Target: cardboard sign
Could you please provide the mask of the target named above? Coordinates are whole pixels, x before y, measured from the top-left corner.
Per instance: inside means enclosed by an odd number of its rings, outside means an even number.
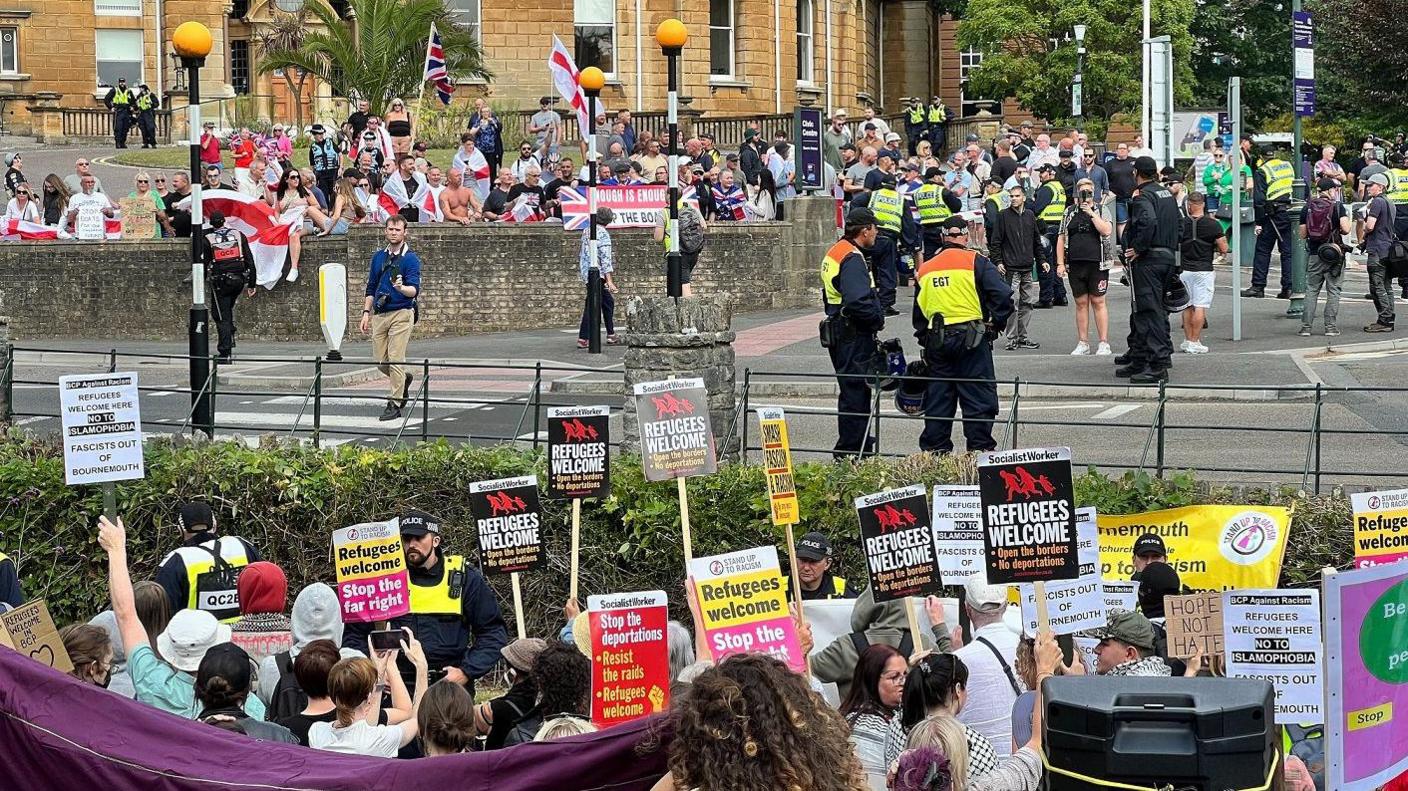
[[[762,438],[762,446],[764,458],[764,469],[767,480],[772,520],[776,526],[796,524],[800,519],[786,420],[783,410],[779,408],[758,408],[758,414]]]
[[[690,566],[707,641],[716,662],[734,654],[749,652],[764,652],[784,662],[797,672],[806,672],[806,660],[802,653],[795,623],[789,612],[785,586],[780,570],[776,548],[768,546],[715,556],[694,559]]]
[[[944,582],[950,585],[961,584],[973,574],[984,571],[984,549],[981,519],[981,503],[977,486],[935,486],[932,493],[932,521],[938,561]]]
[[[361,623],[388,620],[410,613],[410,585],[398,523],[394,520],[355,525],[332,531],[333,555],[337,585],[336,590],[344,623]]]
[[[1153,532],[1164,540],[1168,553],[1168,563],[1178,573],[1183,584],[1194,590],[1275,588],[1278,583],[1290,520],[1289,510],[1281,507],[1237,505],[1201,505],[1128,515],[1099,515],[1098,522],[1102,572],[1105,579],[1127,579],[1134,573],[1132,547],[1140,535]]]
[[[1186,595],[1164,597],[1165,625],[1167,633],[1168,656],[1180,658],[1191,658],[1200,646],[1205,659],[1223,653],[1223,616],[1222,595],[1218,592],[1205,592]]]
[[[587,498],[602,498],[610,495],[609,470],[609,408],[605,406],[583,406],[579,407],[554,407],[548,409],[548,497],[562,499]]]
[[[661,481],[716,473],[715,442],[710,423],[707,392],[702,378],[694,378],[635,384],[634,388],[645,477],[649,481]]]
[[[1106,580],[1102,583],[1104,603],[1107,611],[1117,609],[1129,611],[1138,611],[1137,603],[1138,583],[1131,581],[1112,581]]]
[[[138,377],[136,373],[105,373],[93,375],[70,375],[58,379],[63,436],[66,483],[70,485],[139,479],[144,477],[141,420],[138,393]]]
[[[1275,723],[1280,724],[1323,723],[1324,680],[1320,657],[1322,651],[1320,593],[1317,589],[1284,590],[1231,591],[1222,593],[1223,614],[1228,677],[1257,678],[1270,682],[1275,689]]]
[[[1408,489],[1351,494],[1354,526],[1354,550],[1356,567],[1360,568],[1398,561],[1408,556]]]
[[[470,485],[470,508],[476,524],[481,556],[481,570],[486,574],[506,574],[537,569],[546,564],[540,532],[541,510],[536,475],[476,482]]]
[[[603,728],[667,710],[669,702],[670,675],[667,635],[668,614],[666,595],[661,591],[588,596],[588,617],[591,641],[592,676],[591,722]]]
[[[981,501],[986,573],[989,584],[1001,584],[1076,579],[1080,574],[1070,448],[1051,448],[981,453],[978,458],[978,477]]]
[[[0,614],[0,639],[10,648],[60,672],[71,673],[74,668],[52,619],[43,600],[34,600],[6,613]]]
[[[1045,587],[1050,628],[1053,634],[1070,634],[1103,626],[1107,619],[1102,580],[1099,573],[1094,508],[1083,508],[1076,511],[1078,546],[1081,574],[1078,579],[1047,583]],[[1024,629],[1029,634],[1037,634],[1039,630],[1035,585],[1023,583],[1020,587]]]
[[[132,239],[151,239],[157,236],[156,230],[155,203],[150,193],[146,197],[130,196],[117,201],[121,216],[121,226],[123,238]]]
[[[941,581],[932,528],[928,521],[929,509],[923,484],[863,496],[855,500],[873,596],[877,603],[913,596],[923,596],[940,593]]]

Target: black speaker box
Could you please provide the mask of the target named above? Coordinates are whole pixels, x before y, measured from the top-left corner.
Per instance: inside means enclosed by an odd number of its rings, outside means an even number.
[[[1259,788],[1265,784],[1279,746],[1278,732],[1273,720],[1275,691],[1268,682],[1248,679],[1075,676],[1048,678],[1042,685],[1044,705],[1044,748],[1052,770],[1046,773],[1045,788],[1055,791],[1088,791],[1099,786],[1060,770],[1087,777],[1152,788],[1171,788],[1177,791],[1220,791]],[[1280,771],[1276,771],[1272,788],[1280,788]]]

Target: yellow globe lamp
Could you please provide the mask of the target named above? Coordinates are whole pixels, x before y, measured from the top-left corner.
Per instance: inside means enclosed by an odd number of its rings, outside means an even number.
[[[605,84],[605,75],[598,67],[590,66],[580,71],[579,77],[579,83],[582,89],[589,94],[594,94],[600,92]]]
[[[172,44],[177,55],[183,59],[192,60],[202,60],[211,52],[213,45],[213,38],[209,29],[204,25],[198,22],[188,21],[177,27],[172,36]]]
[[[685,44],[689,35],[685,26],[678,18],[668,18],[661,22],[657,28],[656,39],[662,49],[668,52],[673,51],[678,52]]]

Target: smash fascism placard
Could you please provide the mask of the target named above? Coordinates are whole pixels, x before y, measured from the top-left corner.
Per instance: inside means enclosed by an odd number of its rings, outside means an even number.
[[[476,524],[481,554],[481,570],[487,574],[502,574],[532,570],[542,567],[545,563],[540,532],[541,512],[536,475],[477,482],[470,484],[470,507]]]
[[[605,406],[579,406],[575,407],[556,407],[548,409],[548,496],[554,498],[563,499],[605,497],[610,494],[609,473],[609,408]]]
[[[666,594],[660,591],[588,596],[588,614],[591,642],[592,676],[591,722],[603,728],[663,711],[668,707],[670,681],[667,636],[668,616]]]
[[[768,485],[771,515],[775,525],[796,524],[800,518],[786,420],[783,410],[779,408],[758,408],[764,460],[764,469]]]
[[[635,384],[634,391],[640,434],[642,459],[646,480],[660,481],[711,474],[716,471],[715,444],[708,411],[708,395],[702,378],[692,378]]]
[[[863,496],[855,500],[873,595],[876,603],[913,596],[922,596],[940,593],[941,581],[932,528],[929,522],[929,509],[923,484]]]
[[[990,584],[1000,584],[1075,579],[1080,575],[1070,448],[1045,448],[982,453],[977,460],[987,577]]]

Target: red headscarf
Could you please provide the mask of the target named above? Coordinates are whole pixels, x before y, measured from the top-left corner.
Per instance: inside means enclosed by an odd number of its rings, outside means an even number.
[[[246,615],[260,613],[284,613],[287,600],[287,582],[285,574],[279,566],[271,562],[259,561],[247,565],[240,574],[237,585],[241,614]]]

